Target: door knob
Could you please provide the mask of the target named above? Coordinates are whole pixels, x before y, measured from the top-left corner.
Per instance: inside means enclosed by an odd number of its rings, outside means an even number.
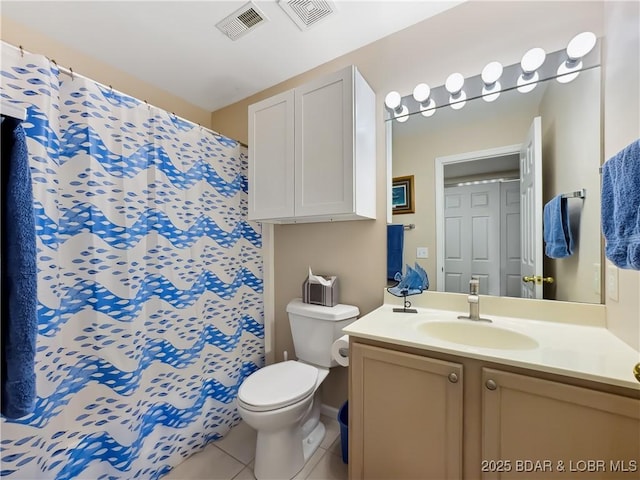
[[[550,277],[534,276],[522,276],[522,281],[526,283],[531,283],[535,282],[537,284],[547,283],[551,284],[555,281],[553,277],[549,276]]]
[[[638,382],[640,382],[640,363],[637,363],[634,367],[633,372],[635,377]]]

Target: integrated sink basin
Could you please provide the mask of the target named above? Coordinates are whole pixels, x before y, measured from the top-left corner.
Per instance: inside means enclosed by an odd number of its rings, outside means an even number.
[[[461,321],[434,321],[422,323],[417,325],[417,329],[432,337],[454,343],[485,348],[508,350],[528,350],[538,348],[538,342],[532,338],[526,335],[490,324],[484,323],[476,323],[472,321],[459,320]]]

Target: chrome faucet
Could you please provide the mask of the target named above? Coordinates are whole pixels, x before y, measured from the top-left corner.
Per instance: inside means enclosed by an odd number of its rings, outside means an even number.
[[[482,318],[480,317],[479,308],[479,279],[476,277],[472,277],[469,284],[470,290],[467,300],[469,304],[469,316],[458,316],[459,319],[468,319],[474,321],[482,321],[491,322],[491,319]]]

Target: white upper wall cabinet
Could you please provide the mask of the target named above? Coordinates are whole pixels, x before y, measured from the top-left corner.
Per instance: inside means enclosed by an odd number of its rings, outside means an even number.
[[[249,196],[249,220],[294,217],[294,92],[291,90],[269,98],[249,107],[249,167],[248,174]]]
[[[353,65],[333,74],[322,77],[296,88],[249,106],[249,219],[269,223],[293,223],[375,219],[376,208],[375,113],[375,94]]]

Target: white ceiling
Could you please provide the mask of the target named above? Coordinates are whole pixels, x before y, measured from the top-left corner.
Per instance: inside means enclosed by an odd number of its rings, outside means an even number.
[[[336,12],[305,31],[301,31],[275,0],[254,2],[269,20],[235,41],[231,41],[215,27],[218,22],[245,4],[246,0],[224,1],[94,1],[90,0],[62,1],[1,1],[2,15],[156,86],[206,110],[213,111],[235,102],[457,5],[461,1],[371,1],[339,0],[335,2]]]

